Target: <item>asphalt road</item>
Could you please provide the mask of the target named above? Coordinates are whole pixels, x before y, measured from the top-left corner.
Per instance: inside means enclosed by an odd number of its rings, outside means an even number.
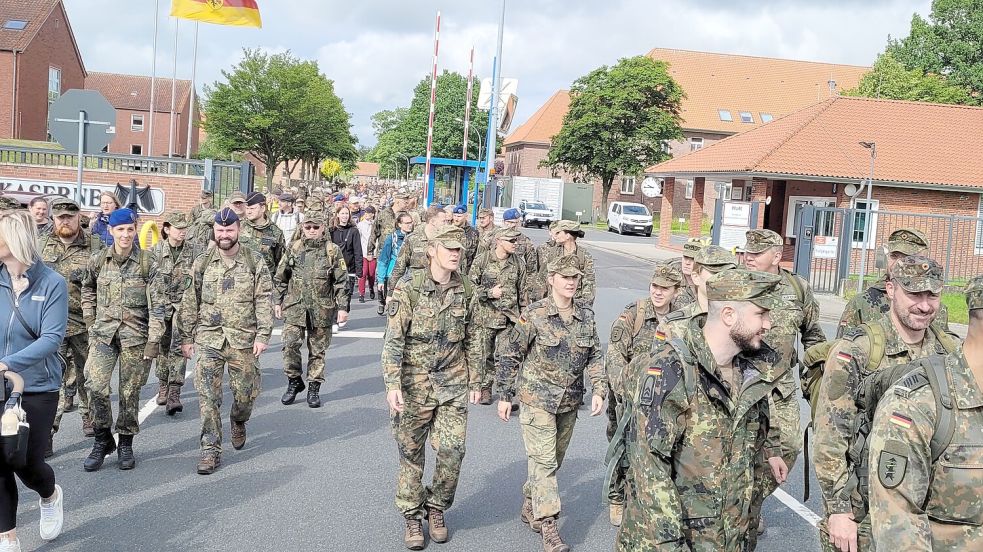
[[[281,343],[277,335],[262,360],[264,386],[248,426],[248,444],[237,452],[228,443],[229,392],[224,402],[225,446],[222,468],[210,477],[196,475],[199,427],[197,396],[189,380],[182,393],[186,411],[170,419],[158,408],[149,413],[134,443],[138,463],[135,471],[119,472],[114,454],[100,472],[84,473],[81,464],[92,443],[81,435],[78,413],[67,414],[55,441],[56,455],[50,462],[65,493],[65,531],[56,541],[43,545],[39,539],[37,496],[22,487],[18,527],[24,550],[289,550],[374,551],[403,550],[401,517],[392,504],[397,465],[396,450],[390,433],[379,362],[383,324],[373,305],[354,303],[352,321],[330,346],[327,380],[322,389],[323,408],[312,411],[301,401],[287,408],[278,401],[286,382],[281,370]],[[517,419],[506,424],[497,419],[492,406],[476,406],[470,411],[467,454],[455,504],[446,515],[452,538],[446,545],[429,544],[429,550],[541,550],[540,539],[517,519],[526,465]],[[603,458],[606,447],[603,416],[592,418],[582,408],[568,456],[558,475],[562,498],[561,533],[574,550],[610,551],[615,535],[602,500]],[[645,293],[649,264],[608,252],[594,251],[599,290],[596,306],[600,335],[606,343],[609,326],[624,306]],[[773,496],[764,505],[769,528],[757,549],[765,551],[818,551],[814,526]],[[802,476],[800,460],[783,489],[792,497],[801,498]],[[153,380],[143,390],[143,402],[151,401],[157,385]],[[546,232],[527,230],[539,242]],[[816,496],[805,505],[819,512]]]

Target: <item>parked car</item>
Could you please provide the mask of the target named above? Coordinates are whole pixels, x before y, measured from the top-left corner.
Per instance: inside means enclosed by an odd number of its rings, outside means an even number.
[[[522,226],[526,227],[534,225],[541,228],[560,218],[550,209],[546,206],[544,202],[533,200],[522,200],[518,208],[522,217]]]
[[[653,222],[652,215],[648,208],[644,205],[636,203],[620,202],[612,202],[609,206],[607,219],[608,230],[617,232],[621,234],[630,233],[643,233],[647,238],[651,236],[653,228]]]

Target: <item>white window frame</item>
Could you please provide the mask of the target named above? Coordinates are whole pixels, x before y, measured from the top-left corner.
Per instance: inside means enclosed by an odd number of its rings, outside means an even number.
[[[718,116],[722,122],[734,122],[732,111],[725,109],[718,109]],[[726,113],[727,118],[723,117]]]
[[[791,238],[796,238],[795,231],[795,207],[797,203],[810,204],[814,204],[819,203],[823,206],[835,206],[836,198],[828,196],[788,196],[786,206],[786,221],[785,236]],[[831,218],[828,222],[830,233],[822,233],[817,229],[816,236],[822,236],[833,235],[833,221]]]
[[[130,154],[133,155],[143,155],[143,145],[141,144],[131,144],[130,149]],[[135,148],[139,148],[141,150],[137,153],[134,153],[133,150]]]
[[[693,199],[694,193],[695,181],[691,179],[683,181],[685,184],[684,195],[684,199],[691,200]]]
[[[764,112],[759,112],[759,117],[762,123],[766,123],[770,122],[774,120],[774,116],[770,113]]]
[[[621,179],[620,192],[621,195],[634,195],[635,191],[635,177],[624,177]]]
[[[62,71],[59,67],[49,66],[48,81],[47,90],[49,103],[58,99],[61,95],[62,83]],[[53,90],[52,81],[53,74],[56,78],[55,83],[57,88]]]
[[[733,196],[733,182],[718,181],[714,181],[714,188],[717,199],[724,200],[732,200]]]
[[[704,137],[692,137],[689,139],[690,143],[690,151],[696,151],[702,149],[704,146]]]
[[[869,239],[865,236],[864,243],[858,241],[854,241],[854,236],[850,235],[852,249],[860,249],[864,247],[869,250],[874,249],[877,243],[876,239],[878,219],[879,199],[870,199],[871,209],[871,222],[870,227],[871,231],[871,235]],[[858,219],[860,216],[860,210],[866,208],[867,203],[867,199],[856,199],[856,212],[854,218],[853,230],[854,234],[858,231]]]
[[[145,124],[145,119],[143,114],[131,114],[131,122],[130,127],[132,132],[143,132]],[[136,118],[139,118],[139,124],[136,123]]]
[[[738,114],[740,119],[742,123],[747,124],[751,124],[755,123],[754,116],[752,112],[739,112]],[[746,117],[749,120],[745,120]]]

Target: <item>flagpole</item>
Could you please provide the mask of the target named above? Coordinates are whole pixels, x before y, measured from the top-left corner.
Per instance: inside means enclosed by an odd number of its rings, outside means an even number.
[[[462,161],[467,161],[467,152],[469,137],[470,116],[472,100],[473,78],[474,46],[472,46],[470,53],[469,69],[467,85],[467,91],[466,106],[464,120],[464,130],[462,154]]]
[[[440,13],[438,10],[436,18],[433,59],[431,78],[431,91],[429,111],[429,116],[425,165],[424,176],[424,206],[429,206],[431,199],[431,187],[433,184],[430,179],[431,162],[432,154],[432,142],[434,126],[435,105],[437,82],[437,69],[439,46]]]
[[[148,157],[152,157],[154,122],[154,112],[156,69],[157,52],[159,17],[159,0],[155,0],[155,8],[154,10],[155,16],[152,55],[152,66],[150,90],[150,98],[148,132],[148,143],[146,153]]]
[[[168,158],[173,157],[174,143],[175,123],[174,119],[175,115],[176,101],[176,80],[178,52],[179,25],[180,19],[175,17],[174,53],[173,61],[171,95],[170,116],[169,123]]]
[[[198,31],[199,25],[196,20],[195,25],[192,70],[188,115],[187,139],[186,146],[186,159],[191,159],[192,143],[192,130],[195,112],[195,103],[196,91],[195,87],[196,75],[196,69],[198,46]]]

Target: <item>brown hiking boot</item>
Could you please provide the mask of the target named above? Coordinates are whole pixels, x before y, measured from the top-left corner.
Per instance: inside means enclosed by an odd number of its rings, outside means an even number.
[[[231,421],[231,441],[234,449],[238,450],[244,447],[246,440],[246,435],[245,422],[241,422]]]
[[[542,522],[534,518],[533,508],[531,499],[525,497],[520,514],[520,520],[524,523],[530,526],[531,530],[537,533],[541,533],[541,528]]]
[[[422,550],[425,546],[425,540],[423,532],[422,522],[417,519],[405,519],[406,525],[404,536],[404,543],[407,548],[411,550]]]
[[[159,380],[159,385],[158,392],[156,398],[156,405],[162,406],[167,403],[168,387],[167,381],[163,380]]]
[[[624,511],[624,505],[619,503],[611,503],[609,506],[609,519],[612,526],[618,527],[621,525],[623,517]]]
[[[172,417],[175,413],[183,411],[183,406],[180,399],[181,389],[182,386],[177,384],[169,384],[167,392],[166,405],[166,414]]]
[[[89,437],[94,437],[95,433],[94,427],[90,416],[82,416],[82,429],[84,436]]]
[[[479,404],[484,405],[488,405],[492,404],[492,388],[482,388],[480,397]]]
[[[542,534],[543,548],[544,552],[570,552],[570,547],[563,542],[559,534],[556,517],[550,517],[542,520]]]
[[[435,508],[427,507],[427,514],[429,529],[429,533],[433,541],[439,543],[445,543],[449,540],[448,530],[446,526],[443,511]]]
[[[207,452],[203,451],[199,462],[197,465],[197,473],[203,475],[208,475],[212,474],[217,470],[221,463],[221,458],[219,453],[213,452]]]

